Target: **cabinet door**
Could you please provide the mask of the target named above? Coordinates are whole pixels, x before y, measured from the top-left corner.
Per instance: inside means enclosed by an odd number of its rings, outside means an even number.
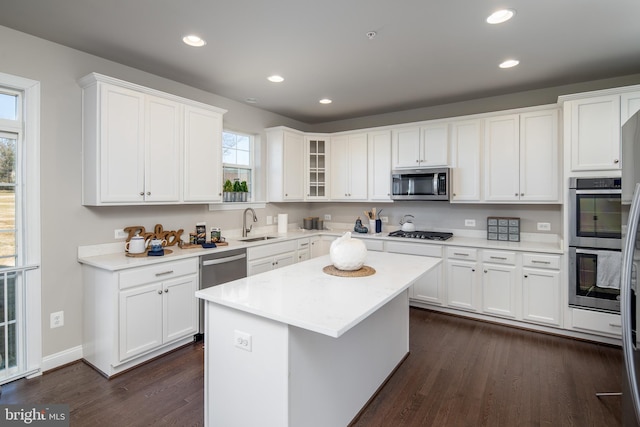
[[[422,147],[420,158],[420,166],[448,166],[448,123],[441,123],[441,124],[426,126],[421,128]]]
[[[324,241],[322,237],[318,236],[313,236],[309,238],[310,244],[310,257],[315,258],[329,253],[329,248],[330,242]]]
[[[288,253],[276,255],[273,259],[274,269],[281,268],[296,263],[296,253],[294,252],[290,252]]]
[[[298,250],[297,253],[297,262],[301,262],[309,259],[310,258],[310,254],[308,249],[304,249],[302,250]]]
[[[559,202],[559,167],[558,124],[558,114],[557,110],[526,113],[520,115],[520,200],[535,202],[543,201],[550,202]]]
[[[145,192],[144,199],[148,202],[178,202],[180,198],[182,138],[182,106],[175,102],[150,95],[146,96],[145,111]]]
[[[183,201],[188,202],[222,202],[222,115],[216,112],[191,106],[186,106],[184,114],[184,190]]]
[[[477,262],[453,260],[447,260],[447,302],[449,306],[469,311],[478,311],[480,308],[480,300],[481,294],[479,290],[479,285],[477,267]]]
[[[512,115],[489,118],[485,120],[484,161],[484,171],[485,187],[484,200],[489,201],[510,201],[519,200],[519,115]]]
[[[482,284],[483,294],[483,311],[486,313],[512,318],[516,318],[517,314],[517,303],[518,299],[517,290],[518,277],[516,273],[516,267],[507,265],[494,265],[485,263],[483,266],[483,280]]]
[[[122,361],[151,350],[161,345],[163,341],[163,291],[161,283],[156,283],[120,291],[119,302],[119,359]]]
[[[350,135],[348,147],[349,153],[349,180],[350,186],[349,193],[350,195],[349,200],[367,200],[367,190],[368,176],[367,172],[368,160],[367,153],[368,149],[367,142],[367,134],[361,134],[359,135]]]
[[[572,101],[567,103],[570,110],[571,121],[570,125],[571,145],[571,171],[602,170],[618,170],[620,166],[620,95],[613,95]]]
[[[368,198],[371,200],[377,200],[388,201],[392,198],[390,196],[391,188],[391,135],[390,131],[384,131],[368,134],[368,155],[369,159],[368,184]]]
[[[392,146],[393,150],[392,155],[393,168],[400,168],[415,167],[419,166],[420,156],[420,129],[416,127],[416,128],[399,129],[393,131],[393,142]]]
[[[622,126],[626,123],[628,119],[640,110],[640,92],[632,92],[632,93],[621,94],[621,120],[620,125]]]
[[[100,202],[119,202],[142,203],[144,199],[144,96],[132,90],[109,85],[103,84],[100,91],[100,193]]]
[[[332,200],[347,200],[350,198],[349,189],[349,151],[348,136],[344,136],[331,137],[330,172],[330,191]]]
[[[325,200],[328,198],[327,179],[328,166],[327,162],[329,153],[330,139],[325,137],[305,137],[305,141],[307,153],[306,156],[307,163],[306,167],[307,171],[307,175],[306,188],[307,186],[306,198],[310,200],[318,199],[319,200]]]
[[[481,122],[477,120],[471,121],[457,122],[452,125],[452,141],[451,145],[452,157],[452,191],[451,202],[476,202],[481,200],[481,155],[482,141]]]
[[[247,275],[251,276],[265,272],[270,271],[274,268],[274,263],[273,258],[269,257],[267,258],[263,258],[250,261],[247,262]]]
[[[416,300],[439,305],[444,305],[445,301],[445,289],[442,275],[444,264],[441,263],[417,281],[412,286],[412,298]]]
[[[289,132],[284,132],[283,169],[283,180],[284,200],[291,201],[299,201],[304,200],[305,179],[304,164],[304,153],[303,136],[301,135]]]
[[[528,268],[524,267],[523,272],[523,320],[552,325],[556,326],[560,326],[560,303],[561,299],[560,284],[560,271]]]
[[[198,309],[197,300],[194,295],[197,289],[197,275],[190,275],[162,283],[164,295],[163,302],[163,339],[164,343],[179,339],[197,333],[198,325]]]

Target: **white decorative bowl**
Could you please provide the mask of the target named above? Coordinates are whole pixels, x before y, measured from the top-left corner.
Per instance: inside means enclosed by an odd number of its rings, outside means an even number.
[[[346,232],[344,235],[333,241],[330,247],[330,258],[334,267],[340,270],[352,271],[360,269],[364,264],[367,253],[367,249],[364,243],[360,239],[351,239],[351,232]]]

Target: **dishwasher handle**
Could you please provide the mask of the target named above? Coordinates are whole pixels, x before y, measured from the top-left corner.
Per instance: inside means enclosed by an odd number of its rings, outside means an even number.
[[[202,266],[206,266],[222,264],[246,258],[246,254],[241,254],[239,255],[231,256],[227,257],[209,260],[206,260],[202,262]]]

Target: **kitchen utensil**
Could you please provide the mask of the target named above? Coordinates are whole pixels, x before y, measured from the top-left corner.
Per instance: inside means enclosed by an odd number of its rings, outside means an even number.
[[[408,214],[403,216],[404,217],[400,220],[401,230],[403,231],[412,232],[410,231],[415,231],[415,226],[412,222],[415,216]]]
[[[146,248],[145,245],[145,238],[137,234],[131,238],[130,241],[126,242],[125,246],[125,250],[129,253],[134,254],[144,253]]]

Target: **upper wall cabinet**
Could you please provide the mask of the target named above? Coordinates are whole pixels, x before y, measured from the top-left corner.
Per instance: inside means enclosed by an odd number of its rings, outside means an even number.
[[[394,129],[393,134],[392,157],[393,168],[406,168],[427,167],[448,166],[448,123],[439,123],[417,127]]]
[[[368,194],[368,177],[367,173],[368,161],[367,150],[368,152],[367,134],[358,134],[354,135],[342,135],[331,138],[331,171],[330,175],[331,185],[331,200],[362,201],[367,200]]]
[[[305,135],[306,163],[306,200],[327,200],[329,195],[328,187],[329,147],[330,147],[329,138],[323,135]]]
[[[267,128],[267,149],[268,179],[267,198],[269,202],[300,201],[305,201],[305,163],[304,133],[284,127]]]
[[[481,201],[481,179],[482,139],[482,120],[467,120],[451,123],[452,133],[451,150],[452,164],[451,175],[452,179],[451,202],[477,202]]]
[[[625,124],[627,120],[637,112],[640,111],[640,91],[627,93],[621,95],[621,126]]]
[[[494,117],[485,119],[484,162],[484,181],[485,185],[484,200],[488,202],[559,202],[559,155],[558,132],[558,111],[554,109]]]
[[[369,161],[368,176],[368,199],[374,201],[391,201],[391,132],[387,129],[386,131],[370,132],[367,137],[368,141],[368,157]]]
[[[93,73],[80,80],[83,92],[83,205],[96,205],[175,204],[185,202],[212,202],[217,200],[213,195],[213,191],[219,191],[219,183],[209,181],[202,185],[202,175],[193,176],[183,164],[185,153],[192,153],[192,143],[207,153],[221,150],[222,115],[226,111],[193,102],[202,111],[207,110],[208,126],[191,126],[189,118],[192,101]],[[191,180],[197,180],[199,186],[210,185],[210,190],[193,192]],[[196,135],[196,130],[208,133]]]

